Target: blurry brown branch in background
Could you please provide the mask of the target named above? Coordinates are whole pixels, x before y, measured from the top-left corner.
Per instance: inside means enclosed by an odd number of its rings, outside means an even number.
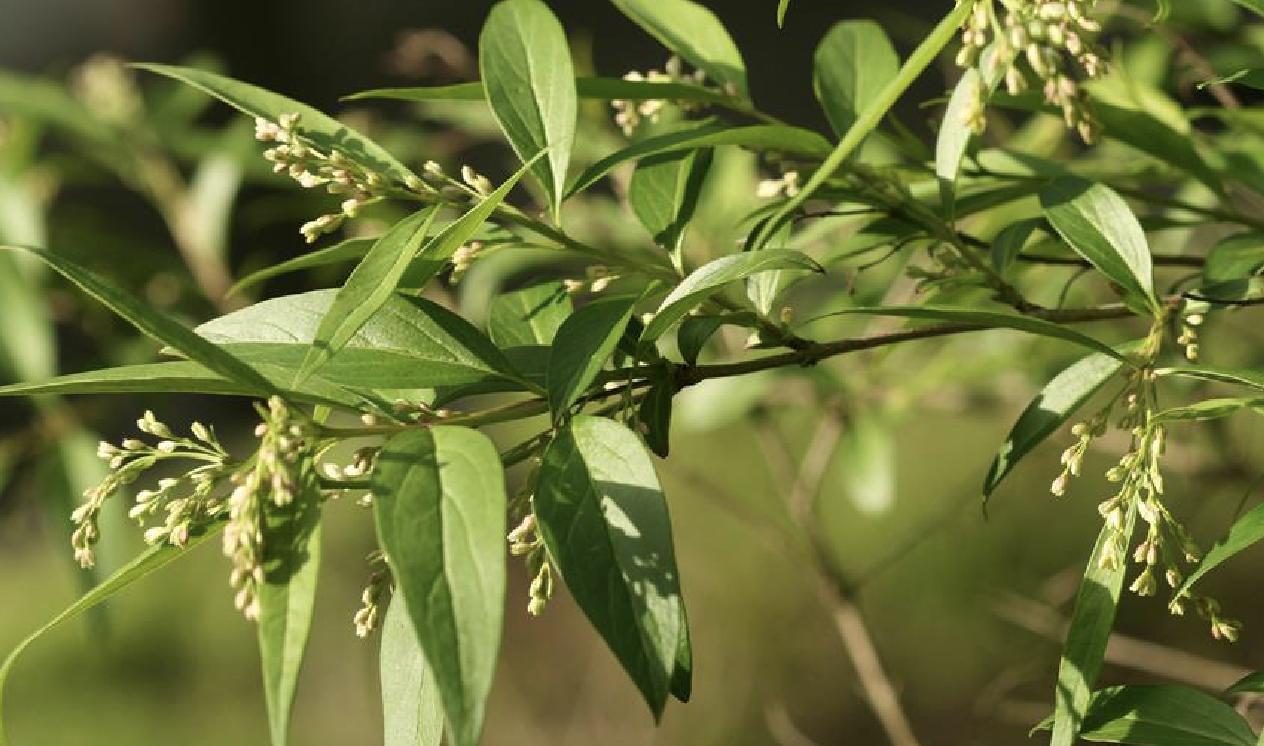
[[[789,485],[785,501],[795,523],[806,539],[813,564],[817,571],[818,596],[829,611],[870,706],[893,746],[917,746],[918,742],[893,686],[884,669],[861,610],[854,600],[852,585],[839,567],[827,540],[822,534],[814,513],[815,502],[831,458],[843,431],[842,413],[837,400],[826,404],[825,412],[796,470],[792,452],[774,423],[764,412],[755,412],[753,425],[774,478],[778,484]]]

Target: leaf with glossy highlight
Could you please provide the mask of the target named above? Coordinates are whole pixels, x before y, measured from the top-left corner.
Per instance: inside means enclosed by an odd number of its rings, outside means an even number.
[[[382,626],[380,650],[380,678],[383,704],[384,746],[441,746],[443,733],[443,706],[437,684],[426,660],[403,599],[395,598],[390,601]]]
[[[749,98],[746,69],[741,54],[721,22],[710,10],[690,0],[611,0],[616,7],[671,51],[695,67],[705,72],[710,78],[743,98]]]

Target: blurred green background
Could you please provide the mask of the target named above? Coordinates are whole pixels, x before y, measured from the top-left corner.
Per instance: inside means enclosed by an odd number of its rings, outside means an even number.
[[[1100,521],[1094,507],[1107,492],[1098,475],[1121,446],[1108,440],[1064,500],[1048,495],[1065,432],[1030,456],[997,495],[987,521],[979,509],[979,486],[996,445],[1036,389],[1071,360],[1074,351],[1004,331],[851,356],[813,370],[707,384],[681,396],[670,461],[659,463],[670,501],[695,649],[694,700],[671,706],[658,729],[614,660],[563,592],[539,620],[525,614],[527,580],[514,563],[502,663],[490,707],[486,744],[869,744],[885,742],[789,524],[767,433],[775,429],[797,463],[816,430],[822,392],[847,398],[847,427],[821,482],[820,519],[842,565],[859,584],[858,604],[917,733],[925,744],[1015,744],[1049,710],[1061,623]],[[54,246],[192,323],[260,297],[337,284],[345,267],[295,274],[225,299],[226,282],[306,251],[296,227],[329,204],[270,176],[244,122],[186,89],[126,72],[118,59],[200,63],[331,110],[341,95],[368,87],[466,80],[486,2],[200,2],[193,0],[0,0],[0,239]],[[40,643],[18,664],[6,704],[15,744],[263,744],[266,727],[252,628],[232,610],[225,563],[210,545],[111,602],[106,615],[69,626]],[[68,507],[95,478],[94,442],[128,437],[145,407],[178,428],[195,419],[214,423],[230,448],[252,425],[248,401],[164,395],[0,401],[0,646],[5,651],[74,598],[88,580],[70,561]],[[356,640],[351,624],[373,539],[369,513],[346,502],[329,508],[318,615],[295,717],[294,744],[372,744],[380,741],[375,642]],[[1247,628],[1237,645],[1215,644],[1197,620],[1169,618],[1161,601],[1127,597],[1118,629],[1128,636],[1110,655],[1104,683],[1170,678],[1214,688],[1264,664],[1264,604],[1251,579],[1264,556],[1257,547],[1213,574],[1205,583]],[[61,283],[6,255],[0,268],[0,358],[5,382],[156,358],[154,346]],[[774,29],[774,0],[711,2],[745,52],[758,104],[789,121],[826,131],[809,85],[812,48],[829,23],[846,17],[877,16],[905,52],[943,9],[911,0],[882,6],[796,2],[784,31]],[[1173,448],[1170,492],[1180,515],[1206,546],[1258,495],[1260,430],[1235,420],[1225,427],[1183,430]],[[348,115],[414,165],[432,157],[450,166],[470,162],[498,178],[513,164],[491,121],[476,105],[356,108]],[[662,65],[664,53],[604,2],[550,2],[572,34],[580,68],[609,75]],[[691,250],[703,256],[730,250],[752,196],[758,165],[743,153],[723,153],[708,185]],[[1174,23],[1226,71],[1264,63],[1264,32],[1244,24],[1227,1],[1178,8]],[[530,276],[567,271],[528,254],[480,263],[445,300],[477,320],[488,294]],[[1169,41],[1155,35],[1129,40],[1130,63],[1156,85],[1190,103],[1202,101]],[[1207,357],[1240,365],[1263,364],[1261,326],[1247,313],[1227,315],[1204,332]],[[599,240],[632,244],[641,240],[615,190],[571,209],[569,227]],[[860,272],[858,259],[799,292],[813,298],[855,282],[859,295],[906,292],[890,266]],[[581,157],[591,160],[617,146],[608,109],[588,106]],[[118,500],[102,564],[116,564],[140,547]],[[915,105],[943,93],[945,78],[930,74],[900,111],[924,133],[939,110]],[[1205,251],[1208,236],[1196,230],[1165,233],[1165,251]],[[1070,273],[1048,268],[1033,276],[1054,298]]]

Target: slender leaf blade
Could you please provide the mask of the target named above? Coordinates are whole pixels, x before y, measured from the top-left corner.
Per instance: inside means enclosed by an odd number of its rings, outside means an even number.
[[[504,544],[507,499],[499,455],[489,438],[472,429],[442,426],[426,430],[405,432],[390,439],[380,453],[372,480],[375,520],[380,543],[395,575],[397,587],[439,689],[455,746],[473,746],[479,739],[501,639],[506,575]]]
[[[679,661],[685,622],[667,505],[649,456],[637,436],[619,423],[603,418],[579,415],[563,428],[544,454],[534,504],[542,535],[573,597],[637,685],[656,717],[661,716]]]
[[[592,383],[614,351],[627,328],[635,308],[637,298],[628,296],[609,298],[593,302],[581,308],[569,317],[558,330],[548,363],[547,384],[549,406],[555,420],[560,420]]]
[[[710,10],[690,0],[612,0],[615,6],[671,51],[738,96],[749,98],[746,68],[740,52],[719,19]]]
[[[1253,746],[1257,741],[1247,722],[1229,705],[1201,691],[1180,685],[1127,685],[1108,687],[1093,694],[1079,737],[1084,741],[1129,744],[1140,746]],[[1045,729],[1049,728],[1047,721],[1039,727]]]
[[[230,296],[239,294],[244,290],[281,275],[303,270],[340,263],[363,258],[378,241],[380,238],[352,238],[334,244],[261,269],[242,278],[232,285],[226,294]]]
[[[861,112],[873,103],[882,91],[898,75],[900,64],[899,57],[886,33],[879,24],[869,20],[839,22],[828,31],[815,51],[813,80],[815,93],[835,133],[842,136],[855,124]]]
[[[396,598],[390,602],[383,623],[380,656],[380,674],[384,722],[384,746],[441,746],[443,731],[443,704],[433,674],[430,670],[409,614],[402,599]]]

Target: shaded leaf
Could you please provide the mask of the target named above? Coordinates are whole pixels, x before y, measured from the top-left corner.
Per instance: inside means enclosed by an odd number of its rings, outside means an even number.
[[[712,160],[713,150],[708,148],[671,152],[648,157],[639,162],[628,187],[628,201],[634,213],[656,242],[676,255],[685,229],[692,218]]]
[[[1258,542],[1264,538],[1264,505],[1259,505],[1236,520],[1226,535],[1215,544],[1205,555],[1197,567],[1191,572],[1175,595],[1177,597],[1187,594],[1204,575],[1237,554]]]
[[[809,158],[819,158],[830,152],[829,143],[817,133],[800,128],[781,125],[754,125],[735,127],[708,121],[700,125],[643,139],[594,163],[578,175],[566,189],[567,198],[587,189],[621,163],[662,153],[725,145],[733,145],[759,150],[773,150]]]
[[[547,379],[549,404],[555,420],[561,419],[593,382],[614,351],[632,316],[637,298],[632,297],[614,297],[593,302],[583,307],[567,318],[558,331],[550,356]]]
[[[687,315],[682,321],[677,333],[677,344],[683,359],[688,365],[696,365],[698,357],[707,342],[722,325],[730,324],[754,328],[758,320],[755,314],[750,311],[716,315]]]
[[[350,261],[364,257],[377,242],[379,238],[351,238],[321,249],[312,251],[254,272],[239,280],[228,290],[227,295],[231,296],[267,280],[281,275],[306,269]]]
[[[1218,242],[1209,250],[1203,270],[1204,283],[1210,284],[1226,282],[1254,276],[1264,265],[1264,233],[1254,232],[1247,232],[1228,237]]]
[[[653,342],[690,311],[731,282],[747,278],[762,272],[785,269],[807,270],[820,272],[824,271],[814,260],[799,251],[784,249],[771,249],[755,252],[747,252],[725,256],[710,262],[688,275],[663,301],[642,335],[643,342]]]
[[[674,368],[664,367],[662,373],[654,376],[650,387],[638,410],[638,419],[646,444],[654,454],[664,459],[668,457],[670,449],[670,435],[672,403],[677,390],[674,378]]]
[[[488,330],[492,341],[503,350],[509,348],[552,344],[559,328],[574,309],[570,296],[561,282],[552,281],[538,284],[516,291],[498,294],[493,300],[489,309]]]
[[[1018,462],[1059,428],[1085,403],[1110,380],[1116,375],[1124,364],[1119,358],[1095,352],[1073,364],[1054,377],[1027,406],[1016,421],[991,464],[983,486],[985,508],[992,493]]]
[[[962,162],[974,133],[969,124],[969,119],[973,110],[978,108],[984,86],[982,77],[976,68],[970,67],[964,71],[949,99],[937,137],[936,145],[935,171],[940,187],[941,200],[946,217],[950,219],[954,217],[956,186]]]
[[[372,476],[373,506],[379,541],[394,574],[398,596],[402,599],[441,696],[455,746],[474,746],[482,731],[486,698],[491,686],[501,639],[506,575],[504,547],[506,500],[503,474],[498,453],[489,438],[471,429],[443,426],[397,434],[384,445]]]
[[[224,377],[262,394],[278,393],[277,388],[267,379],[244,362],[226,351],[204,339],[192,330],[118,289],[84,268],[59,255],[42,249],[27,247],[0,246],[0,250],[7,249],[33,254],[84,291],[150,337],[174,348],[195,362]]]
[[[1256,741],[1250,726],[1232,707],[1210,695],[1189,687],[1177,685],[1127,685],[1110,687],[1093,693],[1079,738],[1085,741],[1128,744],[1143,746],[1253,746]],[[1037,727],[1048,729],[1048,721]]]
[[[633,432],[611,420],[579,414],[562,430],[543,454],[534,506],[542,535],[572,595],[638,687],[656,717],[661,716],[670,688],[684,634],[684,615],[667,505],[647,451]]]
[[[401,182],[416,176],[380,145],[316,109],[287,97],[247,83],[206,71],[192,68],[148,63],[142,63],[135,67],[179,80],[198,89],[251,116],[276,121],[281,114],[298,113],[300,131],[318,147],[327,151],[336,147],[354,160]]]
[[[927,305],[929,306],[886,306],[850,308],[829,313],[815,319],[841,315],[869,315],[898,317],[946,322],[981,329],[1011,329],[1071,342],[1127,362],[1127,358],[1123,354],[1093,338],[1069,328],[1034,317],[971,308]]]
[[[880,93],[898,75],[900,64],[899,57],[882,27],[871,20],[840,21],[828,31],[816,49],[814,57],[813,80],[815,93],[835,133],[842,136],[854,125],[860,113],[874,102]]]
[[[992,241],[990,253],[993,266],[997,271],[1003,273],[1015,262],[1032,235],[1040,226],[1042,221],[1038,219],[1028,219],[1011,224],[1002,230]]]
[[[746,69],[740,52],[719,19],[708,9],[690,0],[612,0],[615,6],[663,44],[666,48],[706,74],[710,78],[743,98],[749,98]]]

